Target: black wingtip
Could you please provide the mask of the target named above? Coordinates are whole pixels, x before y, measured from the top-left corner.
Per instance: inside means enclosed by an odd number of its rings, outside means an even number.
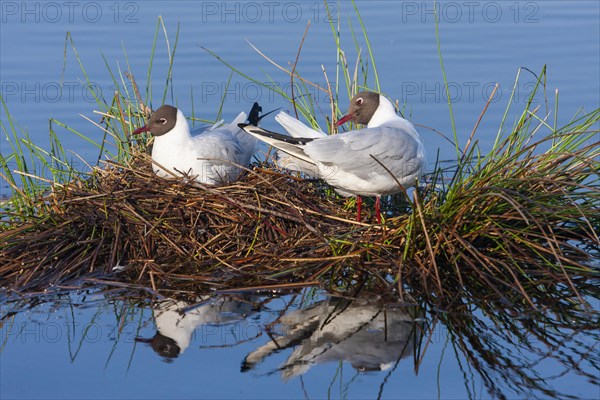
[[[261,128],[259,128],[254,125],[250,123],[240,123],[239,122],[238,127],[248,133],[259,134],[257,135],[267,136],[268,138],[269,134],[268,136],[269,131],[264,130]]]
[[[258,124],[261,118],[260,113],[262,112],[262,108],[259,104],[258,102],[255,102],[249,114],[248,119],[248,120],[251,125],[258,126]]]
[[[260,115],[262,112],[262,108],[259,104],[258,102],[255,102],[249,114],[248,119],[249,124],[254,126],[258,126],[259,122],[265,117],[270,114],[281,109],[281,107],[270,111],[264,114]]]
[[[259,122],[262,118],[263,118],[281,109],[281,107],[279,107],[261,115],[258,119]],[[261,110],[262,112],[262,109]]]
[[[309,142],[315,139],[311,138],[296,138],[289,136],[270,131],[262,128],[259,128],[251,124],[245,123],[239,123],[238,126],[241,129],[249,133],[265,137],[274,139],[291,144],[300,145],[304,145]]]

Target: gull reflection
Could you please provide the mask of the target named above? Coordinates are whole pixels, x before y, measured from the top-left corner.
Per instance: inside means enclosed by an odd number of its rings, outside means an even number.
[[[222,325],[239,322],[255,311],[255,307],[250,298],[236,298],[225,296],[208,297],[197,303],[193,303],[168,299],[157,302],[153,308],[153,314],[157,330],[155,335],[151,338],[135,338],[139,342],[148,343],[156,353],[168,360],[176,358],[188,348],[195,330],[202,325]]]
[[[314,365],[329,362],[346,361],[359,371],[379,371],[388,369],[401,359],[413,354],[421,335],[421,328],[414,316],[410,315],[410,309],[405,307],[384,305],[376,301],[362,299],[353,301],[336,298],[329,298],[310,307],[285,314],[277,321],[280,333],[273,335],[271,341],[248,354],[242,364],[242,371],[249,371],[271,354],[288,348],[295,347],[292,353],[281,367],[282,377],[287,380],[305,373]]]

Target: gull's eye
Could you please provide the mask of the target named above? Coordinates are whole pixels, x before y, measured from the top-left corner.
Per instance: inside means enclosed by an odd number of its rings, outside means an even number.
[[[164,125],[165,123],[166,125],[167,119],[165,118],[161,118],[160,117],[159,122]]]
[[[356,98],[355,104],[359,106],[361,106],[363,102],[363,98],[358,98],[357,100]]]

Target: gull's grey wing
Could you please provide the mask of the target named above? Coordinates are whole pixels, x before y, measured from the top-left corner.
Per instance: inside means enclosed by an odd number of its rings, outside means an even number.
[[[401,128],[385,127],[368,128],[357,130],[342,134],[332,135],[306,143],[303,150],[310,158],[323,164],[334,166],[340,170],[350,173],[362,179],[368,180],[374,174],[389,174],[380,164],[384,165],[394,176],[405,176],[416,172],[420,166],[422,154],[418,141],[409,133]]]

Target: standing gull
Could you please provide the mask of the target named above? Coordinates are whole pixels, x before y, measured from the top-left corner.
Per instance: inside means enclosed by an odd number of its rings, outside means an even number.
[[[377,221],[381,223],[380,208],[380,196],[399,193],[415,185],[422,175],[425,161],[425,150],[419,136],[412,123],[396,114],[394,106],[385,96],[372,92],[360,92],[352,98],[348,111],[335,125],[339,126],[350,121],[368,127],[336,135],[328,135],[312,129],[282,113],[278,114],[277,119],[292,136],[283,135],[246,124],[238,125],[251,135],[299,160],[297,169],[322,179],[335,188],[338,193],[347,196],[357,195],[357,220],[360,221],[361,206],[362,202],[360,196],[375,196]]]

